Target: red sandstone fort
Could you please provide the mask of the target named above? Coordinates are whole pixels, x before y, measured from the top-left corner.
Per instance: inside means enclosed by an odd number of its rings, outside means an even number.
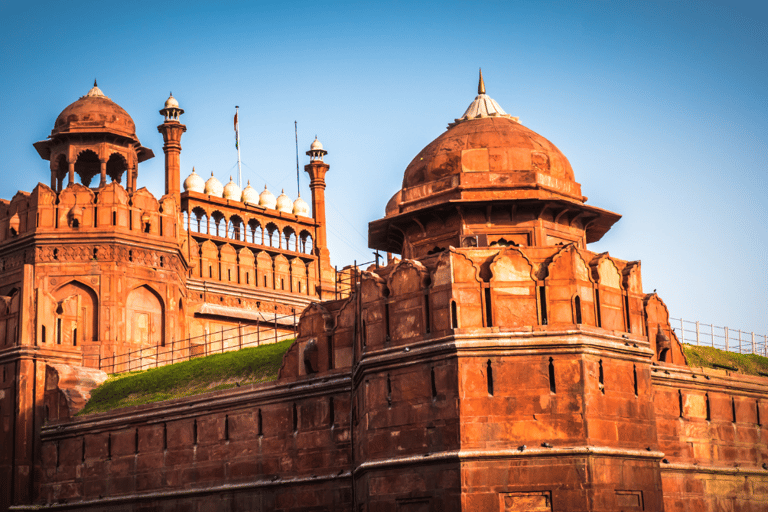
[[[621,216],[588,204],[567,158],[548,140],[523,126],[486,94],[482,79],[470,108],[412,160],[382,219],[369,224],[369,247],[389,253],[386,264],[339,272],[331,265],[325,232],[326,151],[317,139],[308,150],[311,202],[198,176],[194,170],[181,184],[180,161],[183,110],[172,95],[161,111],[166,190],[160,199],[139,186],[138,165],[155,155],[139,143],[131,117],[96,86],[60,113],[49,137],[33,145],[50,166],[50,181],[0,204],[0,510],[391,511],[768,511],[768,394],[768,379],[688,366],[663,300],[643,290],[640,263],[589,250]],[[105,374],[168,364],[253,342],[294,338],[276,381],[157,403],[74,417]]]

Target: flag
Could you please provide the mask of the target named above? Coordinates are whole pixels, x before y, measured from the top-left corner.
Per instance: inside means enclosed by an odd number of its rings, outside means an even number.
[[[238,117],[238,113],[237,110],[234,119],[235,140],[235,145],[236,149],[239,149],[239,132]]]

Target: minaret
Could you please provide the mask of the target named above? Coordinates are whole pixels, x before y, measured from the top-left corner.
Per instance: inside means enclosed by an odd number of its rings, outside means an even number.
[[[312,194],[312,211],[313,217],[317,224],[314,245],[314,251],[318,258],[318,268],[321,285],[319,296],[322,300],[332,298],[331,294],[333,289],[333,270],[330,263],[330,254],[327,246],[326,231],[325,202],[325,175],[329,169],[329,165],[322,161],[327,152],[316,136],[306,154],[310,157],[310,163],[304,167],[310,178],[310,187]]]
[[[172,92],[163,109],[159,111],[164,117],[164,123],[158,126],[158,131],[163,134],[164,142],[163,148],[165,155],[165,194],[173,194],[176,196],[180,196],[180,157],[181,147],[180,142],[182,134],[186,131],[186,126],[179,122],[179,116],[185,112],[180,108],[177,100],[173,97]]]

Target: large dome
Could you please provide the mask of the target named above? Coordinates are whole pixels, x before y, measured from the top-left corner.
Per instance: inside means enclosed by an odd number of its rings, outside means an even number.
[[[547,139],[522,125],[513,118],[505,117],[484,117],[462,121],[454,125],[424,148],[406,168],[402,185],[406,188],[465,172],[515,173],[529,171],[550,175],[561,180],[574,181],[573,171],[567,158]]]
[[[79,133],[109,132],[135,139],[137,139],[135,132],[135,125],[132,119],[125,110],[103,94],[101,90],[95,85],[87,94],[68,106],[59,114],[51,134],[52,136],[63,133],[81,132]]]

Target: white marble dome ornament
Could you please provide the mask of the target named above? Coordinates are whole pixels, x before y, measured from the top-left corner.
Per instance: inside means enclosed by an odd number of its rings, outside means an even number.
[[[205,182],[200,176],[196,174],[194,166],[192,172],[184,181],[183,186],[185,191],[190,191],[198,193],[204,193],[205,187]]]

